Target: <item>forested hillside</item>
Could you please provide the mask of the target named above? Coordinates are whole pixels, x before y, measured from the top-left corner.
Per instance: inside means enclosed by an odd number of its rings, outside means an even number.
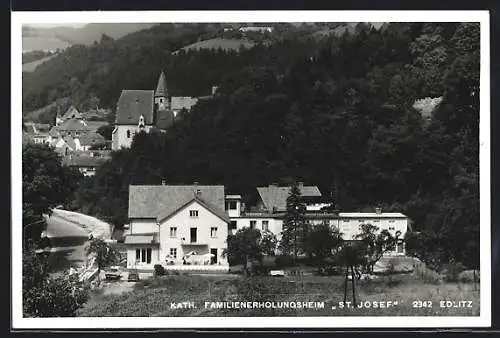
[[[197,96],[209,94],[213,85],[221,84],[224,78],[240,71],[247,66],[270,66],[282,72],[299,59],[314,53],[328,35],[315,36],[314,32],[327,29],[331,26],[326,24],[308,25],[283,24],[274,24],[274,32],[263,34],[252,32],[246,33],[244,37],[237,31],[223,32],[224,24],[162,24],[130,34],[116,40],[106,35],[102,36],[98,43],[89,46],[81,45],[74,45],[40,66],[32,73],[23,73],[23,116],[29,116],[33,110],[42,108],[58,99],[69,97],[77,108],[85,110],[98,98],[100,107],[113,109],[122,89],[153,89],[161,70],[165,70],[170,93],[180,96]],[[194,43],[204,45],[204,41],[219,41],[221,37],[230,41],[246,41],[247,45],[255,48],[244,48],[240,51],[232,50],[223,51],[227,48],[182,51]],[[52,123],[55,112],[51,111],[39,117],[41,122]],[[332,27],[341,26],[339,22]]]
[[[107,66],[116,70],[132,65],[137,70],[146,67],[149,73],[131,70],[107,73],[107,86],[99,92],[110,99],[119,94],[120,84],[135,80],[135,88],[150,88],[159,71],[153,67],[147,68],[147,64],[163,64],[173,93],[199,94],[212,83],[220,84],[220,92],[214,99],[198,104],[191,113],[168,130],[166,136],[155,133],[136,136],[132,149],[115,152],[111,161],[100,168],[95,177],[85,182],[77,193],[72,207],[109,219],[119,225],[126,222],[129,184],[159,184],[164,177],[171,184],[199,182],[206,184],[225,184],[228,193],[240,193],[251,198],[256,186],[299,179],[309,184],[317,184],[324,194],[335,194],[339,209],[353,211],[382,204],[386,210],[404,211],[414,222],[414,232],[408,239],[408,249],[429,262],[437,265],[456,260],[476,269],[479,262],[479,176],[478,153],[479,91],[479,25],[471,24],[398,23],[383,26],[379,31],[363,24],[356,28],[356,33],[330,37],[320,44],[297,39],[254,48],[239,55],[229,53],[199,52],[172,59],[154,46],[142,43],[124,48],[120,55],[129,60],[140,57],[142,62],[114,63]],[[415,100],[426,97],[442,97],[442,102],[427,119],[413,107]],[[101,41],[108,46],[98,51],[111,52],[116,46],[115,41]],[[159,28],[158,34],[175,34],[168,27]]]

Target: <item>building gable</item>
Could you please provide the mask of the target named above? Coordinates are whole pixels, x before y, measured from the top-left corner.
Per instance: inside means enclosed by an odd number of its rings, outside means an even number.
[[[190,199],[187,203],[185,203],[178,208],[172,211],[172,208],[168,208],[160,213],[157,218],[157,223],[161,223],[186,209],[195,204],[200,206],[211,213],[219,218],[224,222],[229,223],[230,219],[226,213],[211,206],[201,199],[194,196],[194,197]]]
[[[129,188],[129,207],[128,214],[129,218],[156,218],[162,213],[175,211],[195,197],[195,193],[198,193],[198,198],[202,200],[214,209],[224,213],[225,199],[224,186],[220,185],[132,185]]]

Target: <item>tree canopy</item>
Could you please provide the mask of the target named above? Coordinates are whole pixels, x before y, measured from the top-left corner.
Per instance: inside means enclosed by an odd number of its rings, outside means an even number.
[[[216,97],[200,102],[164,134],[156,133],[137,136],[131,149],[115,151],[111,161],[98,169],[95,177],[82,185],[75,198],[75,206],[86,212],[107,217],[117,223],[126,223],[128,184],[159,184],[164,177],[171,184],[190,184],[194,181],[210,184],[225,184],[227,192],[242,194],[247,201],[255,197],[255,186],[298,179],[317,185],[323,193],[335,192],[336,203],[339,210],[354,211],[378,205],[405,213],[413,220],[413,227],[427,244],[420,248],[420,255],[443,262],[453,259],[463,261],[470,267],[479,265],[479,25],[471,23],[390,23],[378,29],[362,24],[352,33],[316,39],[288,37],[268,45],[261,45],[235,54],[210,51],[190,51],[174,57],[134,39],[139,44],[132,48],[116,42],[105,48],[123,48],[119,54],[128,59],[117,61],[116,65],[146,64],[146,56],[169,71],[172,93],[188,93],[198,95],[216,83],[219,87]],[[98,89],[114,103],[124,84],[131,88],[152,88],[160,70],[140,71],[121,71],[113,67],[112,76]],[[439,98],[439,104],[424,113],[414,102],[427,98]]]

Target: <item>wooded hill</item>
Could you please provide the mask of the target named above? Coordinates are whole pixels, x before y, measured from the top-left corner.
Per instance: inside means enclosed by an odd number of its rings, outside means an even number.
[[[314,36],[314,32],[342,25],[341,23],[307,25],[275,24],[272,33],[247,32],[244,36],[236,30],[227,32],[222,31],[227,24],[162,24],[129,34],[116,40],[106,35],[102,36],[98,43],[87,46],[81,44],[72,46],[52,59],[42,64],[33,73],[23,73],[23,114],[26,116],[36,109],[40,109],[60,98],[69,97],[78,109],[85,110],[94,102],[94,98],[99,98],[101,107],[114,109],[122,89],[154,89],[160,71],[165,70],[170,93],[177,96],[201,96],[210,94],[212,86],[220,84],[224,78],[240,71],[247,66],[271,66],[283,72],[295,62],[308,55],[313,55],[327,35]],[[255,49],[244,48],[238,52],[224,45],[208,43],[210,49],[182,51],[191,45],[206,45],[208,41],[227,41],[246,41],[248,47],[255,43]],[[50,123],[54,120],[54,112],[40,116],[41,122]]]
[[[169,42],[172,36],[179,33],[168,25],[150,30],[152,36],[164,36],[163,45],[159,47],[153,39],[137,39],[132,35],[118,44],[112,40],[100,41],[102,46],[87,50],[76,47],[71,51],[84,67],[98,63],[100,54],[120,52],[121,58],[108,65],[107,76],[91,75],[104,81],[101,87],[91,87],[111,103],[125,83],[130,88],[153,88],[159,70],[147,65],[164,65],[172,94],[200,94],[214,83],[220,84],[219,93],[214,99],[200,103],[186,116],[168,130],[166,136],[155,133],[136,136],[132,149],[115,152],[111,161],[99,168],[95,177],[83,182],[72,203],[73,208],[108,219],[118,225],[127,222],[128,184],[159,184],[164,177],[171,184],[199,182],[203,184],[225,184],[228,193],[240,193],[251,199],[256,187],[274,182],[288,183],[294,179],[318,185],[324,194],[334,194],[340,210],[351,211],[382,205],[384,209],[402,211],[412,218],[414,232],[408,239],[408,248],[429,263],[437,265],[457,261],[477,269],[479,262],[479,145],[479,25],[448,23],[393,23],[376,30],[367,25],[358,25],[355,35],[329,36],[326,40],[292,39],[254,48],[239,54],[203,51],[184,54],[175,58],[164,52],[186,44],[192,37],[186,32],[176,45]],[[442,97],[442,103],[426,118],[413,106],[416,99]],[[96,82],[86,79],[83,85],[88,86]]]

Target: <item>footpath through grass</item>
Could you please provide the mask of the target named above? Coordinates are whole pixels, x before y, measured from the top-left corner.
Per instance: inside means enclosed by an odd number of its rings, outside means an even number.
[[[360,309],[355,306],[340,308],[344,293],[343,277],[331,277],[309,276],[288,278],[268,277],[255,277],[250,280],[240,276],[229,275],[213,276],[182,275],[178,276],[173,275],[154,278],[137,283],[132,291],[120,294],[103,295],[96,292],[87,306],[79,311],[79,316],[101,317],[106,316],[292,316],[479,316],[479,284],[467,283],[434,283],[422,280],[413,274],[379,278],[371,281],[359,281],[356,285],[357,289],[356,302],[363,305]],[[243,303],[250,302],[250,307],[237,309],[233,303],[233,308],[222,308],[223,302],[237,302],[241,308]],[[349,282],[347,301],[352,301],[352,290]]]

